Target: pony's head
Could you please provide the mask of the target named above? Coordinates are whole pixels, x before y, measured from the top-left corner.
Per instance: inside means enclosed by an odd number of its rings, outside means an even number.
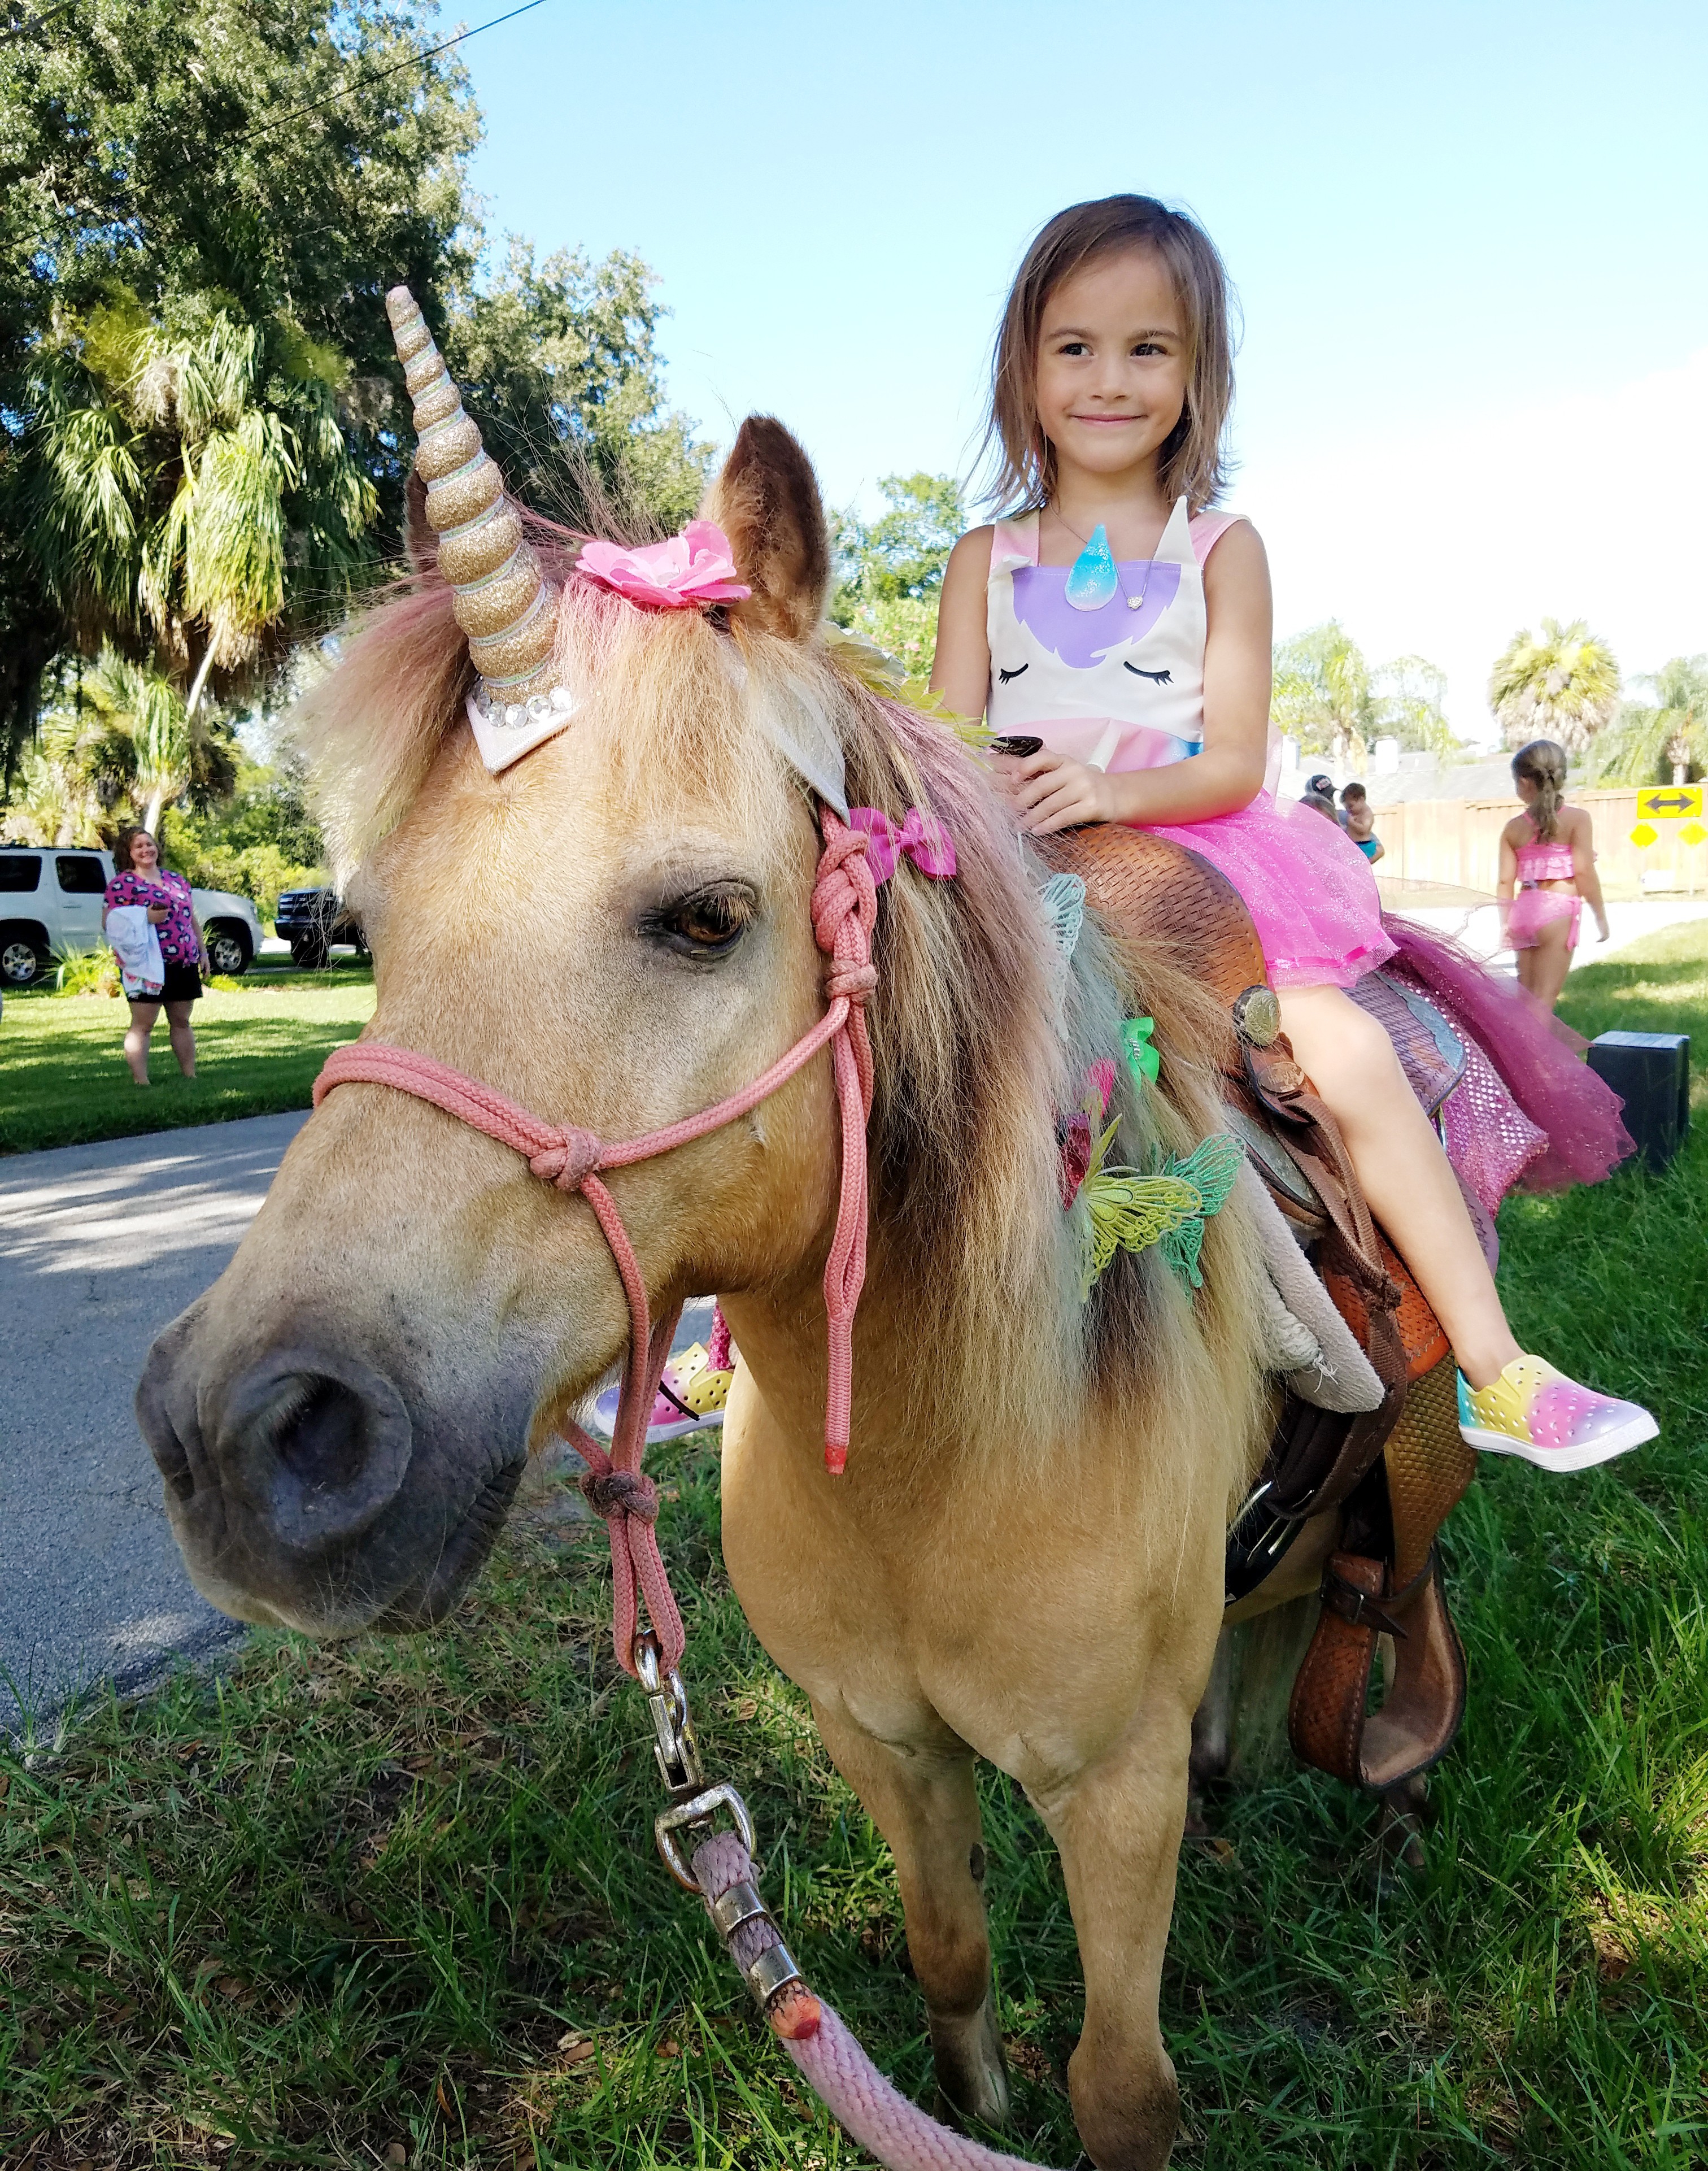
[[[1058,1439],[1090,1398],[1177,1386],[1203,1337],[1165,1268],[1122,1256],[1090,1306],[1080,1305],[1074,1245],[1058,1200],[1055,1111],[1074,1105],[1089,1062],[1116,1045],[1123,975],[1088,936],[1063,995],[1031,868],[983,765],[945,724],[875,692],[822,619],[831,566],[827,524],[809,462],[779,423],[747,421],[704,508],[726,534],[744,594],[693,609],[647,609],[579,566],[580,539],[487,496],[483,518],[511,522],[508,608],[523,621],[468,639],[468,518],[433,523],[412,493],[411,575],[354,630],[298,718],[341,886],[360,913],[376,962],[374,1039],[419,1051],[490,1085],[544,1119],[620,1140],[696,1112],[752,1080],[822,1014],[822,965],[808,914],[819,845],[806,770],[830,758],[851,800],[901,819],[916,806],[946,824],[958,851],[954,880],[928,880],[905,861],[882,889],[875,945],[872,1258],[857,1349],[853,1461],[846,1484],[861,1482],[861,1437],[921,1420],[944,1450]],[[333,1093],[296,1141],[227,1273],[156,1342],[137,1398],[174,1528],[199,1588],[230,1613],[324,1633],[429,1624],[449,1607],[495,1535],[527,1455],[621,1354],[628,1319],[611,1258],[586,1201],[540,1182],[521,1157],[425,1102],[372,1084]],[[712,1288],[728,1296],[763,1393],[800,1417],[809,1452],[824,1393],[821,1274],[838,1201],[838,1128],[826,1057],[726,1130],[608,1176],[656,1311]],[[1172,1050],[1170,1096],[1121,1095],[1129,1156],[1203,1135],[1217,1023],[1183,976],[1160,971],[1143,994]],[[482,679],[509,678],[476,711],[560,700],[568,721],[495,767],[468,715]]]

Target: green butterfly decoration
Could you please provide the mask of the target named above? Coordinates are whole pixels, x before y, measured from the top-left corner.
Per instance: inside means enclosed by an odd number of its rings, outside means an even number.
[[[1156,1245],[1173,1272],[1195,1289],[1203,1286],[1199,1265],[1206,1219],[1223,1207],[1237,1178],[1244,1150],[1228,1133],[1214,1134],[1183,1158],[1166,1154],[1149,1174],[1123,1167],[1105,1168],[1102,1162],[1119,1125],[1111,1123],[1098,1140],[1079,1195],[1085,1207],[1081,1252],[1081,1302],[1120,1248],[1136,1253]]]

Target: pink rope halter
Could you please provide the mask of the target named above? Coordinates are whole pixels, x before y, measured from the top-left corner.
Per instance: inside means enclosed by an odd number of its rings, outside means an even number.
[[[766,1100],[828,1044],[841,1116],[840,1203],[824,1274],[828,1347],[825,1461],[833,1476],[845,1468],[850,1429],[853,1321],[865,1273],[868,1202],[866,1129],[873,1095],[873,1066],[864,1009],[878,981],[870,951],[876,912],[875,884],[865,860],[868,839],[822,808],[822,846],[810,905],[817,944],[829,959],[825,1016],[754,1082],[699,1113],[624,1142],[605,1143],[584,1128],[547,1123],[495,1090],[420,1053],[381,1043],[356,1042],[334,1050],[312,1090],[315,1108],[335,1086],[357,1083],[384,1086],[427,1102],[526,1157],[534,1176],[586,1199],[608,1246],[623,1288],[631,1323],[627,1359],[609,1454],[572,1421],[564,1429],[590,1466],[582,1489],[610,1530],[615,1580],[613,1636],[618,1661],[633,1675],[637,1588],[645,1597],[667,1669],[676,1666],[685,1646],[683,1624],[665,1575],[653,1527],[657,1509],[656,1492],[640,1468],[648,1419],[680,1313],[651,1324],[644,1278],[616,1203],[599,1173],[656,1156],[725,1126]]]

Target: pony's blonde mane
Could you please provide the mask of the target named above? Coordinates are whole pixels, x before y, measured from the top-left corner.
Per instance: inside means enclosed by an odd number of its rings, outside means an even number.
[[[1202,1291],[1186,1293],[1156,1252],[1117,1255],[1086,1304],[1079,1298],[1077,1222],[1059,1204],[1057,1115],[1079,1105],[1090,1063],[1119,1052],[1122,1016],[1149,1014],[1165,1057],[1160,1087],[1139,1093],[1117,1060],[1114,1160],[1144,1166],[1158,1146],[1186,1153],[1221,1122],[1216,1069],[1229,1028],[1219,1005],[1165,955],[1107,941],[1090,918],[1063,997],[1052,974],[1052,941],[1037,899],[1043,874],[983,765],[943,723],[869,689],[843,653],[817,640],[801,644],[693,614],[640,614],[573,573],[574,537],[530,517],[531,535],[560,586],[559,655],[579,683],[597,678],[621,702],[623,787],[643,791],[647,777],[690,780],[726,807],[735,795],[749,834],[797,822],[795,786],[776,755],[765,720],[806,714],[840,742],[850,803],[881,807],[898,821],[915,805],[944,820],[957,845],[956,878],[934,882],[905,864],[881,891],[871,1023],[877,1086],[870,1130],[873,1276],[907,1288],[918,1364],[884,1384],[920,1414],[922,1450],[946,1431],[968,1444],[996,1438],[1020,1457],[1095,1414],[1126,1414],[1149,1483],[1170,1445],[1166,1412],[1222,1404],[1239,1482],[1261,1430],[1261,1377],[1252,1359],[1253,1267],[1226,1212],[1207,1227]],[[447,589],[430,568],[382,600],[297,713],[340,880],[405,813],[474,681]]]

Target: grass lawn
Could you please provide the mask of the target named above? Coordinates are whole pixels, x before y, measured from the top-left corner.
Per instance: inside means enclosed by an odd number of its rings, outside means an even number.
[[[44,988],[8,996],[0,1028],[0,1152],[16,1152],[308,1107],[313,1080],[334,1046],[354,1038],[373,1010],[372,967],[351,959],[316,973],[257,968],[244,979],[211,988],[193,1008],[198,1075],[183,1079],[170,1050],[163,1012],[154,1027],[147,1091],[132,1085],[120,1046],[130,1014],[122,999],[62,996]]]
[[[656,1792],[645,1710],[609,1655],[604,1536],[560,1486],[529,1504],[455,1622],[430,1638],[321,1648],[271,1634],[212,1688],[188,1678],[133,1710],[96,1709],[32,1760],[0,1758],[0,2159],[51,2165],[529,2165],[586,2171],[849,2165],[865,2161],[792,2085],[699,1911],[669,1884],[651,1847]],[[1349,1791],[1304,1772],[1217,1804],[1221,1842],[1186,1851],[1164,1985],[1164,2027],[1182,2079],[1186,2121],[1175,2162],[1200,2167],[1694,2167],[1708,2158],[1708,1097],[1699,1071],[1693,1144],[1671,1171],[1506,1209],[1503,1283],[1526,1339],[1582,1375],[1662,1411],[1663,1439],[1613,1469],[1553,1483],[1512,1462],[1491,1466],[1449,1526],[1450,1579],[1472,1669],[1465,1733],[1432,1784],[1438,1815],[1427,1873],[1378,1890],[1360,1860],[1370,1813]],[[688,1664],[709,1770],[741,1783],[759,1821],[768,1893],[804,1965],[906,2088],[928,2088],[928,2061],[886,1852],[823,1758],[802,1702],[752,1644],[720,1568],[715,1448],[699,1434],[659,1455],[664,1542],[691,1613]],[[1081,2011],[1077,1966],[1054,1851],[1012,1787],[987,1775],[988,1883],[1020,2152],[1061,2166],[1077,2157],[1063,2077]],[[1684,1027],[1708,1053],[1708,928],[1573,975],[1566,1009],[1582,1028]]]

